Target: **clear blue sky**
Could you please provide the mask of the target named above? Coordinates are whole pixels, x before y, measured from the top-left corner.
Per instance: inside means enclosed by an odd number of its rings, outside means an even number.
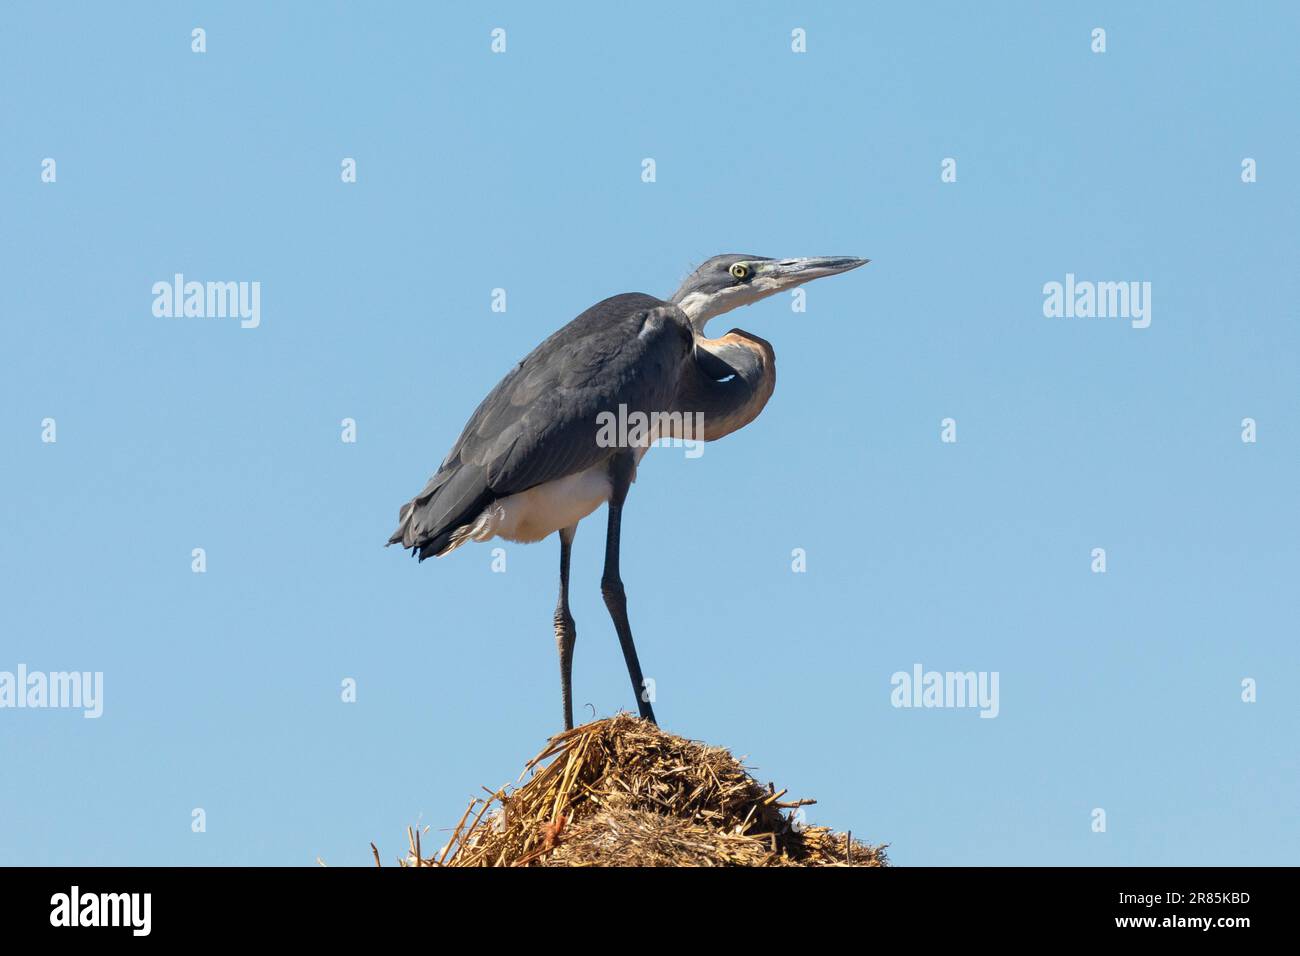
[[[815,4],[681,2],[564,12],[553,5],[377,4],[6,4],[0,18],[0,448],[0,669],[103,671],[105,713],[0,709],[0,863],[367,864],[370,839],[392,860],[409,824],[453,825],[477,788],[507,783],[560,723],[552,627],[558,545],[507,545],[507,573],[493,573],[488,544],[421,565],[381,545],[484,393],[534,344],[600,298],[626,290],[668,295],[693,264],[714,253],[871,256],[868,268],[810,285],[804,315],[780,297],[722,319],[772,340],[781,370],[776,395],[759,421],[690,461],[677,449],[650,452],[626,509],[623,565],[634,629],[664,727],[747,755],[758,776],[819,800],[809,817],[890,845],[897,864],[1293,864],[1300,860],[1299,441],[1297,14],[1291,5]],[[634,706],[617,643],[599,594],[603,510],[579,529],[574,560],[575,688],[580,716]],[[193,279],[261,282],[261,326],[153,316],[151,285],[179,271]],[[1000,673],[1000,714],[892,708],[890,675],[913,666]],[[1152,322],[1044,318],[1042,285],[1066,277],[1152,283]],[[358,183],[340,182],[342,158],[357,159]],[[806,28],[808,53],[790,52],[792,28]],[[957,159],[957,183],[939,182],[943,158]],[[957,444],[939,441],[944,417],[957,419]],[[343,417],[359,423],[355,445],[339,440]],[[191,53],[193,27],[207,29],[207,53]],[[489,310],[494,287],[507,289],[508,312]],[[1241,442],[1242,418],[1258,421],[1258,442]],[[207,549],[207,573],[190,572],[194,547]],[[488,49],[496,26],[507,29],[507,53]],[[44,418],[57,419],[57,444],[40,441]],[[1095,547],[1107,549],[1107,573],[1089,570]],[[793,548],[806,549],[808,572],[791,573]],[[1241,702],[1242,679],[1257,680],[1258,702]],[[1257,160],[1258,182],[1240,181],[1244,157]],[[657,183],[640,181],[644,157],[657,160]],[[190,832],[194,807],[207,811],[207,833]],[[44,158],[57,160],[57,182],[40,182]]]

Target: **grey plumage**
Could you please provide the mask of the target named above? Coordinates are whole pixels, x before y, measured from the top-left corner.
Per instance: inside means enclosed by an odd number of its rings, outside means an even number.
[[[597,446],[597,415],[605,410],[617,414],[620,405],[647,413],[669,407],[693,340],[689,321],[679,308],[646,294],[626,293],[598,302],[545,340],[511,370],[480,404],[442,465],[419,495],[400,509],[398,527],[388,541],[412,550],[420,560],[446,552],[456,529],[472,522],[494,501],[563,476],[579,472],[609,457],[616,450]]]

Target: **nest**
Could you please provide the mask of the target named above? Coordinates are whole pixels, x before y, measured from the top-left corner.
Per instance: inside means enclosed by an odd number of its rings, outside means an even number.
[[[782,801],[786,791],[760,785],[728,751],[674,736],[645,721],[621,714],[558,734],[525,768],[526,783],[473,800],[445,846],[430,857],[423,856],[421,833],[407,830],[411,845],[403,866],[886,866],[885,846],[872,846],[820,826],[804,825],[802,808],[815,800]]]

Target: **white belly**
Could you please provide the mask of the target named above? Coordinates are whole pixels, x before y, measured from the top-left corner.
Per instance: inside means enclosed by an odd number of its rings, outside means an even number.
[[[554,532],[574,524],[589,515],[609,499],[611,491],[607,465],[602,463],[582,472],[551,481],[496,501],[476,523],[469,537],[479,542],[497,536],[513,541],[532,542],[540,540]]]

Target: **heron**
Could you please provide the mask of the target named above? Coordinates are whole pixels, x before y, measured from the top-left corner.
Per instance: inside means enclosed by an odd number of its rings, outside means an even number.
[[[642,293],[619,294],[595,304],[545,340],[507,373],[478,406],[442,463],[420,493],[400,508],[398,526],[389,539],[423,560],[447,555],[468,542],[500,538],[516,542],[536,542],[558,532],[560,552],[559,591],[553,622],[559,657],[564,726],[573,728],[572,665],[577,630],[569,606],[570,553],[579,522],[605,503],[608,511],[601,592],[618,637],[641,717],[656,722],[633,640],[619,560],[623,508],[642,456],[654,442],[665,437],[715,441],[751,423],[765,407],[775,387],[775,354],[770,342],[738,328],[709,339],[705,327],[715,317],[816,279],[849,271],[870,261],[853,257],[773,258],[739,254],[714,255],[693,271],[667,301]],[[611,443],[606,416],[634,412],[656,424],[648,430],[634,429]],[[691,421],[701,423],[703,435],[681,435]]]

